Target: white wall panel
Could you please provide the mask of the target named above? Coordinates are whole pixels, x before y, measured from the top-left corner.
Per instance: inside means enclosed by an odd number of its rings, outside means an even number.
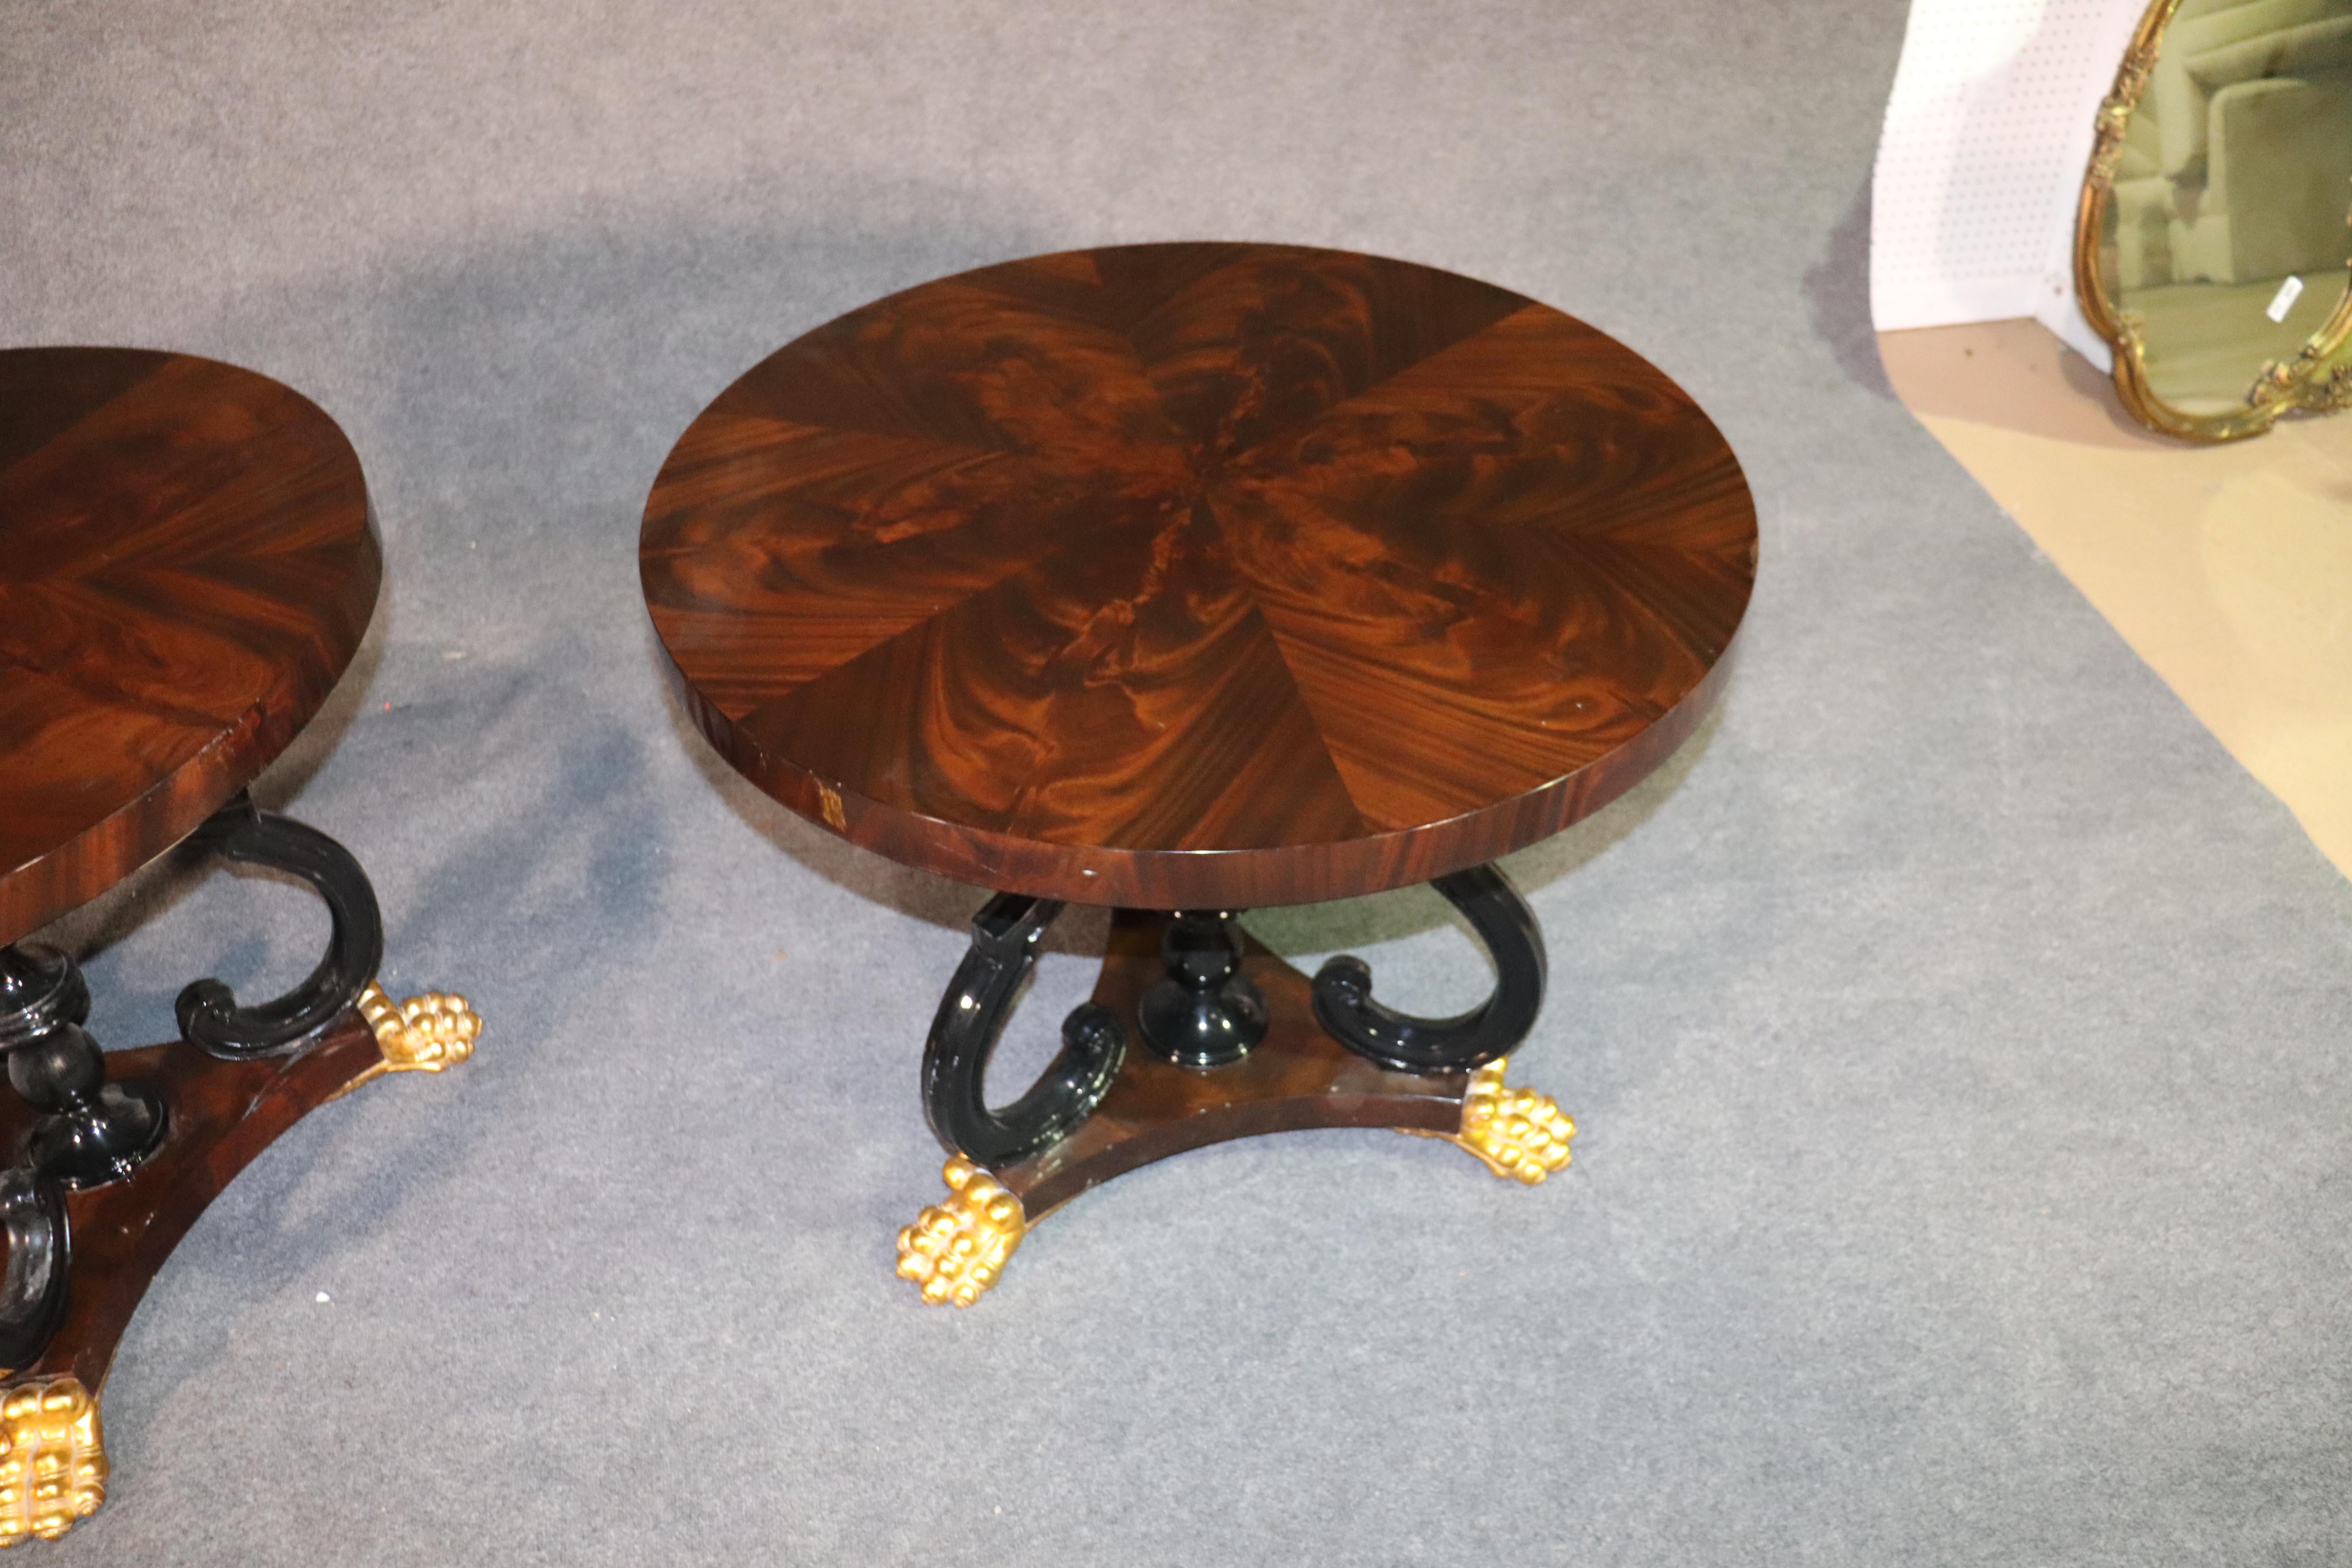
[[[2072,223],[2099,102],[2108,89],[2144,0],[1914,0],[1873,178],[1872,314],[1881,331],[2034,315],[2104,366],[2107,353],[2074,306],[2070,258]]]

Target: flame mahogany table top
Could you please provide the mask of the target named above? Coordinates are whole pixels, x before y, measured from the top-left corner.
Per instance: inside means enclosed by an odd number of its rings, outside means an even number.
[[[897,293],[809,332],[750,370],[692,422],[654,483],[641,533],[642,585],[685,700],[714,746],[767,793],[853,841],[910,865],[996,889],[1103,905],[1236,908],[1335,899],[1430,879],[1545,837],[1630,788],[1683,741],[1715,700],[1753,583],[1758,537],[1751,497],[1728,445],[1688,395],[1640,356],[1580,321],[1498,288],[1422,266],[1349,253],[1264,245],[1175,244],[1075,251],[986,268]]]
[[[356,650],[375,601],[382,566],[359,462],[337,425],[307,399],[267,377],[203,358],[127,349],[41,348],[0,351],[0,942],[10,942],[100,893],[186,835],[272,761],[317,710]]]

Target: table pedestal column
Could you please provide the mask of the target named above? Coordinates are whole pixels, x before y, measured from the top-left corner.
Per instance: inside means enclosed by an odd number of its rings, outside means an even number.
[[[1412,1020],[1369,1003],[1369,973],[1358,960],[1333,958],[1314,981],[1242,932],[1227,913],[1117,911],[1096,991],[1065,1026],[1066,1052],[1017,1108],[1058,1085],[1064,1111],[1091,1102],[1045,1136],[980,1151],[956,1142],[935,1113],[932,1125],[952,1154],[944,1171],[950,1194],[900,1233],[898,1273],[920,1285],[925,1300],[969,1306],[992,1286],[1031,1226],[1094,1186],[1167,1156],[1227,1140],[1314,1127],[1377,1127],[1447,1139],[1477,1156],[1496,1173],[1533,1184],[1568,1163],[1573,1125],[1549,1097],[1504,1087],[1504,1053],[1524,1037],[1542,994],[1541,951],[1532,921],[1499,874],[1483,867],[1476,891],[1517,907],[1528,947],[1496,947],[1502,984],[1486,1006],[1452,1021]],[[1457,1068],[1408,1070],[1376,1060],[1325,1022],[1327,982],[1342,964],[1379,1018],[1433,1051],[1449,1046],[1475,1059]],[[988,1052],[971,1048],[975,1029],[992,1046],[1003,1009],[962,1005],[971,990],[951,986],[926,1058],[927,1088],[955,1080],[959,1096],[976,1102]],[[1160,1042],[1215,1039],[1220,1031],[1190,1028],[1190,1020],[1256,1014],[1257,1039],[1216,1066],[1189,1066]],[[1045,927],[1040,922],[998,994],[1009,1003]],[[991,941],[1003,895],[976,918],[975,955]],[[1068,1093],[1076,1056],[1087,1062],[1084,1095]],[[1222,931],[1238,942],[1229,963],[1216,950]],[[963,1047],[943,1064],[942,1033]],[[1534,954],[1534,996],[1525,991],[1528,951]],[[1074,1037],[1096,1042],[1086,1054],[1072,1049]]]

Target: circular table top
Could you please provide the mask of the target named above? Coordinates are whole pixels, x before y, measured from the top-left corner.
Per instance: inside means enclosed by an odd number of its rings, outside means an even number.
[[[340,428],[310,401],[268,378],[207,359],[127,349],[43,348],[0,351],[0,942],[12,941],[100,892],[186,835],[274,759],[320,705],[353,655],[372,613],[382,569],[359,463]]]
[[[1237,908],[1339,898],[1425,880],[1538,840],[1607,803],[1663,761],[1712,704],[1756,572],[1756,513],[1736,458],[1709,419],[1664,374],[1591,326],[1504,289],[1425,267],[1350,253],[1265,245],[1174,244],[1075,251],[986,268],[899,292],[815,329],[752,368],[692,422],[652,487],[640,563],[652,617],[698,725],[733,765],[789,806],[900,862],[997,889],[1098,904]]]

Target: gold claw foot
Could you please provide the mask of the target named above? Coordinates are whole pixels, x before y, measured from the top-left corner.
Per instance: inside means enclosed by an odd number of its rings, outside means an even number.
[[[439,1072],[471,1057],[483,1023],[461,994],[425,993],[394,1005],[378,984],[371,982],[357,998],[356,1006],[374,1032],[382,1058],[331,1098],[338,1098],[386,1073],[406,1071]]]
[[[386,1070],[437,1072],[469,1058],[483,1025],[462,995],[430,993],[408,998],[395,1008],[379,984],[370,983],[356,1004],[376,1035]]]
[[[1497,1059],[1475,1070],[1465,1097],[1460,1134],[1451,1140],[1483,1161],[1496,1174],[1535,1185],[1570,1163],[1570,1144],[1575,1126],[1552,1098],[1524,1088],[1512,1090],[1504,1084],[1506,1059]]]
[[[103,1446],[97,1400],[73,1377],[63,1377],[12,1387],[0,1394],[0,1549],[16,1546],[30,1537],[57,1541],[102,1505],[110,1469]]]
[[[898,1276],[919,1284],[925,1302],[969,1307],[997,1282],[1004,1264],[1026,1233],[1025,1215],[1020,1200],[976,1163],[959,1154],[947,1162],[942,1173],[951,1193],[943,1204],[926,1207],[914,1224],[902,1229],[898,1238]]]

